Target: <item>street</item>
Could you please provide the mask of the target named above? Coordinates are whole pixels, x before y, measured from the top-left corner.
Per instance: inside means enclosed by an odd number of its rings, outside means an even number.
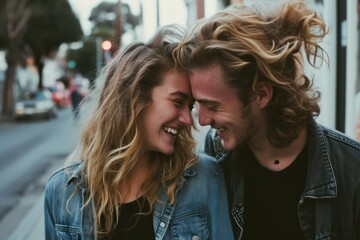
[[[75,146],[78,135],[71,113],[71,107],[58,112],[58,117],[49,121],[39,119],[39,120],[19,122],[4,122],[0,123],[0,193],[0,231],[2,239],[6,239],[14,230],[37,200],[42,197],[44,186],[49,176],[54,170],[62,165],[65,159]]]

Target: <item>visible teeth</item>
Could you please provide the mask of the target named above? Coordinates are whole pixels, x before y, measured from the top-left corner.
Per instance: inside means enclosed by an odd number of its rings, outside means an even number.
[[[217,133],[220,133],[226,129],[224,128],[219,128],[218,130],[217,128]]]
[[[165,131],[174,135],[177,135],[178,134],[178,130],[168,127],[164,127],[164,129]]]

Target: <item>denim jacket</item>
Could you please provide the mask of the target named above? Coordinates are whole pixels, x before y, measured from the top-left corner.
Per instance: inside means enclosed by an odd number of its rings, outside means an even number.
[[[175,204],[169,204],[165,188],[161,188],[158,193],[160,201],[155,203],[153,214],[153,225],[156,240],[181,239],[208,239],[217,240],[219,239],[230,240],[234,239],[232,230],[227,198],[226,189],[221,168],[213,159],[205,155],[201,155],[198,162],[191,168],[185,171],[177,187]],[[79,239],[88,240],[96,239],[94,225],[93,227],[95,207],[93,200],[85,207],[83,207],[88,195],[88,190],[82,174],[82,164],[80,163],[56,171],[50,178],[46,186],[45,193],[45,230],[46,240],[61,239]],[[67,199],[73,194],[71,201],[67,204]]]
[[[308,144],[308,164],[305,189],[300,198],[298,204],[298,217],[305,239],[312,240],[328,240],[332,239],[347,240],[360,240],[360,146],[359,142],[353,140],[338,131],[332,130],[320,125],[313,121],[308,127],[307,146]],[[205,150],[208,153],[216,157],[223,167],[224,172],[229,195],[229,203],[231,210],[234,234],[237,239],[242,239],[244,222],[244,184],[244,179],[241,148],[235,151],[224,151],[216,136],[216,132],[210,130],[206,137]]]

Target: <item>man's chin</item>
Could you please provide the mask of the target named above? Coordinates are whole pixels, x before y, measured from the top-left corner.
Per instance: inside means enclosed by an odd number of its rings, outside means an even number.
[[[228,142],[223,140],[221,140],[222,146],[223,144],[224,149],[229,151],[233,150],[237,148],[237,145],[236,144],[232,142]]]

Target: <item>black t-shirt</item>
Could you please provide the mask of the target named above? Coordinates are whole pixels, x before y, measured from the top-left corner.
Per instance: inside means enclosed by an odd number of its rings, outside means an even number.
[[[153,225],[152,214],[143,214],[148,212],[149,208],[148,202],[143,200],[143,198],[139,198],[138,200],[128,203],[120,205],[120,214],[119,221],[116,227],[112,232],[107,240],[119,240],[117,239],[126,240],[155,240]],[[141,212],[141,214],[137,213]]]
[[[307,149],[305,147],[293,163],[284,170],[277,172],[271,171],[261,166],[255,159],[254,155],[248,149],[244,169],[245,175],[244,184],[244,239],[251,240],[263,239],[292,240],[305,239],[303,235],[299,221],[297,210],[300,198],[305,186],[307,162]]]

